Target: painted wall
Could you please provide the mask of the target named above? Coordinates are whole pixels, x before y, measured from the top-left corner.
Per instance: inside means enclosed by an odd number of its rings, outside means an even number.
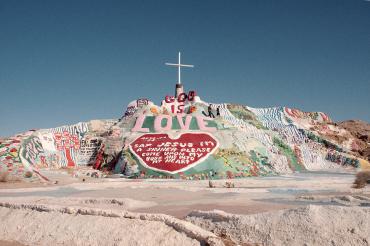
[[[176,98],[167,95],[159,107],[147,99],[139,99],[131,102],[119,120],[98,120],[50,129],[45,129],[21,135],[16,139],[9,139],[0,143],[0,170],[21,171],[25,169],[41,173],[43,168],[75,168],[81,166],[91,165],[95,168],[110,170],[130,177],[153,178],[180,178],[187,179],[232,178],[288,173],[293,171],[312,170],[343,167],[360,168],[368,167],[368,163],[353,156],[345,144],[336,142],[329,138],[330,134],[347,134],[343,129],[337,128],[326,114],[320,112],[308,113],[284,107],[268,108],[253,108],[241,105],[227,104],[211,104],[204,102],[197,96],[195,91],[181,94]]]

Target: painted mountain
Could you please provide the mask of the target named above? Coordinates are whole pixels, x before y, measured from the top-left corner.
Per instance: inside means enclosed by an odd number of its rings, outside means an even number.
[[[244,177],[272,175],[310,170],[319,170],[335,168],[356,169],[370,169],[369,160],[361,155],[361,151],[369,147],[369,138],[361,139],[348,129],[348,124],[335,124],[324,112],[306,112],[285,107],[263,108],[252,108],[247,106],[232,104],[210,104],[201,100],[193,90],[188,93],[180,93],[177,97],[166,96],[159,107],[147,99],[138,99],[129,104],[123,117],[116,120],[94,120],[71,125],[48,129],[33,130],[5,139],[0,139],[0,172],[21,178],[32,172],[33,178],[48,179],[42,172],[46,169],[75,168],[87,166],[110,173],[119,173],[131,178],[166,178],[199,179],[238,178]]]

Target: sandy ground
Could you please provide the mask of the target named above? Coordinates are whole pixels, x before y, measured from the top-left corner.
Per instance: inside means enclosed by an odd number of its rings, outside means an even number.
[[[229,236],[234,242],[243,243],[243,242],[256,243],[263,245],[365,245],[369,245],[370,239],[370,207],[366,208],[337,206],[324,206],[310,205],[305,207],[274,212],[270,212],[251,215],[235,215],[217,211],[209,212],[193,212],[187,218],[187,220],[208,230]]]
[[[61,213],[57,211],[42,212],[26,209],[20,209],[15,213],[7,208],[0,208],[0,215],[2,222],[0,233],[1,238],[13,240],[33,245],[104,245],[108,242],[119,245],[122,241],[131,242],[130,245],[168,245],[170,246],[178,244],[183,245],[199,245],[198,241],[180,232],[160,221],[149,221],[138,219],[115,217]]]
[[[296,241],[283,241],[290,237],[288,232],[283,230],[276,232],[270,241],[266,239],[273,229],[278,229],[273,224],[264,226],[270,230],[260,232],[258,237],[252,237],[242,222],[239,237],[229,229],[229,223],[224,223],[224,230],[214,220],[211,227],[204,226],[209,222],[209,218],[203,218],[206,211],[221,210],[225,213],[238,214],[242,216],[263,216],[254,218],[255,225],[263,226],[260,221],[269,220],[280,221],[288,215],[290,219],[283,222],[285,227],[302,234],[295,224],[303,215],[307,218],[307,228],[315,227],[325,227],[326,218],[319,224],[312,216],[317,214],[320,218],[329,212],[324,209],[334,207],[333,214],[355,214],[360,217],[367,218],[370,205],[370,187],[360,190],[350,188],[355,178],[354,173],[336,172],[311,172],[271,177],[261,177],[232,180],[218,180],[212,181],[216,188],[209,188],[208,181],[156,180],[99,179],[87,179],[83,183],[80,178],[73,179],[63,174],[53,173],[53,180],[58,180],[58,184],[34,185],[20,183],[10,187],[8,184],[0,184],[0,216],[2,220],[0,231],[0,242],[17,245],[48,245],[54,241],[61,245],[97,245],[100,239],[104,239],[105,245],[144,245],[164,245],[161,239],[166,238],[170,242],[182,242],[175,245],[191,245],[203,243],[217,245],[221,241],[229,245],[247,243],[262,243],[269,245],[304,245]],[[318,242],[327,242],[334,245],[369,245],[370,239],[360,229],[370,225],[368,220],[356,225],[358,219],[342,216],[332,218],[336,222],[346,223],[347,228],[354,229],[357,234],[350,233],[345,239],[338,238],[332,242],[326,240],[334,235],[325,232]],[[131,241],[126,238],[118,232],[127,231],[130,235]],[[48,219],[53,218],[53,227],[44,225]],[[145,232],[147,231],[158,231],[159,238]],[[226,182],[232,182],[236,188],[226,188]],[[112,213],[120,217],[115,219],[104,215]],[[192,219],[187,218],[191,223],[184,220],[188,214],[192,214]],[[341,208],[357,210],[351,213]],[[65,237],[64,231],[68,232],[69,237]],[[316,245],[314,241],[306,245]],[[268,211],[268,216],[261,214]],[[243,217],[245,222],[251,220]],[[4,228],[8,228],[4,234]],[[144,235],[150,235],[147,239]],[[322,231],[318,228],[317,233]]]

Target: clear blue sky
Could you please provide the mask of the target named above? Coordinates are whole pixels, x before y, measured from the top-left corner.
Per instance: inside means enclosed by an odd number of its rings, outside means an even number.
[[[183,62],[193,64],[197,67],[183,71],[183,81],[187,89],[196,89],[204,101],[239,103],[254,107],[283,106],[295,107],[307,111],[325,111],[335,120],[355,119],[370,120],[370,2],[362,0],[252,0],[230,1],[211,0],[153,1],[68,1],[44,0],[10,1],[0,0],[0,136],[5,136],[33,128],[46,128],[93,119],[120,117],[127,103],[137,98],[146,97],[157,103],[167,94],[172,94],[176,80],[176,69],[164,66],[164,62],[175,62],[178,50],[182,52]]]

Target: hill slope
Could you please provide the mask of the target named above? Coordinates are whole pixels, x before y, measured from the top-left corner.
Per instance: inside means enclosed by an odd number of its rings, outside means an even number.
[[[76,167],[90,165],[95,168],[123,174],[129,177],[154,178],[176,178],[193,179],[232,178],[286,173],[305,170],[317,170],[333,168],[369,168],[369,162],[360,158],[368,144],[368,138],[359,144],[358,135],[345,124],[334,124],[326,114],[321,112],[304,112],[284,107],[264,108],[256,108],[233,104],[208,104],[193,94],[176,99],[166,97],[161,106],[157,106],[147,99],[138,99],[129,104],[124,116],[118,120],[94,120],[73,125],[27,132],[0,141],[0,171],[22,178],[26,171],[34,172],[36,177],[48,179],[41,174],[44,168]]]

